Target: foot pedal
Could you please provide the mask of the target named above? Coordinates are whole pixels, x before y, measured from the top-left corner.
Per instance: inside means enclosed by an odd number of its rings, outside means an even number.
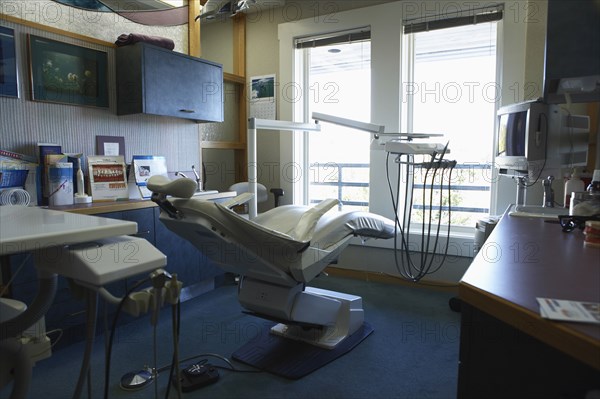
[[[190,392],[195,390],[212,384],[218,381],[219,375],[218,369],[209,364],[200,365],[198,364],[194,364],[181,371],[181,388],[182,392]],[[176,387],[176,382],[174,379],[173,383]]]

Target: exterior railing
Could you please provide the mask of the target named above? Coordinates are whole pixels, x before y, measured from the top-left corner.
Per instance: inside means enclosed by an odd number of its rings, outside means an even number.
[[[336,197],[342,204],[347,206],[368,208],[368,172],[370,165],[363,163],[315,163],[310,165],[314,177],[310,183],[310,187],[319,188],[329,187],[334,189]],[[465,200],[463,196],[488,195],[491,188],[491,164],[458,164],[454,169],[451,183],[451,192],[457,197],[452,201],[451,208],[447,205],[432,204],[431,209],[437,211],[442,211],[463,212],[475,214],[484,214],[489,213],[489,208],[464,204]],[[362,199],[347,195],[345,191],[349,188],[365,188],[366,198]],[[427,184],[427,189],[438,190],[442,189],[447,193],[447,180],[445,180],[443,186]],[[414,188],[415,194],[415,199],[419,198],[419,191],[425,187],[422,183],[415,182]],[[417,203],[413,203],[413,210],[423,210],[425,205]],[[313,196],[310,203],[317,203],[324,198]],[[364,179],[356,179],[362,175]]]

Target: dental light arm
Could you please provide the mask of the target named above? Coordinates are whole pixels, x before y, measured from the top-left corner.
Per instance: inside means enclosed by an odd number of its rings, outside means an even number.
[[[254,194],[254,198],[249,201],[249,218],[252,219],[257,216],[257,166],[256,143],[256,131],[259,129],[269,130],[304,131],[320,131],[321,129],[318,122],[326,122],[375,134],[376,139],[380,134],[384,134],[385,126],[362,122],[321,113],[313,112],[312,117],[316,123],[304,123],[250,118],[248,128],[248,172],[249,192]]]
[[[326,114],[316,112],[312,112],[312,117],[315,121],[320,122],[326,122],[338,125],[368,132],[373,133],[377,136],[384,133],[385,126],[362,122],[344,118]]]
[[[254,197],[248,202],[249,206],[248,214],[250,219],[254,219],[257,215],[257,162],[256,135],[258,129],[270,130],[303,131],[320,131],[320,127],[318,124],[291,122],[253,118],[249,118],[248,123],[247,143],[248,145],[248,173],[249,191]]]

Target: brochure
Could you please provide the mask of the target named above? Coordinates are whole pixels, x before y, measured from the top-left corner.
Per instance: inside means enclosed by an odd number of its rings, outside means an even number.
[[[69,205],[73,204],[73,171],[72,164],[68,162],[55,162],[48,165],[47,175],[48,177],[48,187],[49,189],[48,198],[50,206],[63,205]]]
[[[568,321],[573,322],[582,322],[600,324],[600,303],[575,301],[546,298],[536,298],[540,306],[540,313],[542,317],[554,320]]]
[[[94,202],[101,201],[112,201],[125,200],[129,199],[126,172],[126,168],[123,156],[88,156],[88,170],[89,174],[91,195]]]
[[[41,184],[40,195],[38,195],[39,203],[42,205],[48,205],[49,201],[48,171],[48,164],[51,162],[61,162],[62,158],[56,158],[52,159],[51,155],[62,155],[62,150],[60,145],[52,143],[37,143],[38,149],[38,154],[41,174],[40,179]]]

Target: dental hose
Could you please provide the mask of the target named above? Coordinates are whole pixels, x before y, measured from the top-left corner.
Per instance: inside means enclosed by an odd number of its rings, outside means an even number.
[[[412,218],[414,177],[414,156],[406,153],[406,180],[404,200],[405,206],[401,223],[398,216],[400,198],[402,154],[396,159],[399,164],[395,195],[390,178],[389,165],[390,153],[387,154],[386,165],[387,180],[395,216],[395,232],[396,238],[400,232],[402,256],[402,263],[398,258],[398,242],[394,239],[394,256],[396,267],[402,277],[413,282],[417,282],[425,276],[434,273],[440,269],[447,257],[449,242],[450,228],[447,232],[445,249],[440,264],[434,267],[435,255],[439,244],[443,204],[444,178],[445,170],[448,169],[448,221],[450,225],[451,211],[451,184],[452,172],[456,164],[456,161],[442,161],[447,149],[447,144],[437,160],[436,153],[432,155],[431,161],[422,165],[426,168],[423,181],[423,213],[422,217],[420,261],[417,266],[410,255],[410,229]],[[439,169],[441,169],[439,213],[433,244],[431,235],[433,227],[433,195],[435,179]],[[429,205],[427,205],[426,197],[427,179],[429,178],[431,169],[433,169],[430,186]],[[429,249],[433,245],[433,254],[429,254]],[[427,229],[425,226],[427,220]]]
[[[87,300],[86,345],[79,376],[73,396],[74,399],[76,399],[80,397],[87,376],[88,385],[91,383],[91,373],[90,364],[94,341],[95,337],[96,323],[98,311],[97,312],[98,294],[89,289],[88,288],[86,302]]]
[[[110,376],[110,370],[112,349],[116,327],[118,320],[119,315],[129,295],[137,289],[142,285],[150,281],[149,277],[138,282],[128,290],[118,305],[116,311],[111,328],[111,330],[108,342],[106,349],[105,370],[104,393],[104,399],[108,399],[108,395]]]
[[[170,367],[169,378],[165,395],[165,399],[168,399],[172,382],[173,375],[175,371],[176,383],[178,398],[181,398],[182,391],[181,388],[181,372],[179,366],[179,341],[181,318],[181,309],[180,302],[178,299],[177,303],[172,305],[172,319],[173,331],[174,347],[173,358]]]

